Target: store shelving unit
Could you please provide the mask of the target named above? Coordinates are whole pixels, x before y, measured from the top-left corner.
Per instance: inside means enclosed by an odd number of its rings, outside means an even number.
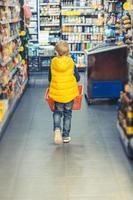
[[[128,81],[125,86],[125,88],[121,93],[120,99],[119,100],[119,105],[117,117],[117,127],[119,131],[121,140],[128,156],[131,159],[133,159],[133,47],[131,44],[129,48],[130,50],[127,58],[128,72]]]
[[[60,2],[58,1],[53,1],[55,2],[41,3],[40,1],[39,8],[39,16],[40,22],[39,27],[40,25],[39,38],[39,43],[43,45],[54,44],[59,40],[60,36]],[[46,41],[45,35],[49,36],[48,37]],[[44,35],[44,39],[42,38]]]
[[[132,36],[133,12],[131,8],[132,8],[132,2],[130,1],[128,1],[128,3],[123,4],[123,8],[125,9],[125,11],[123,10],[121,20],[121,25],[123,29],[127,29],[126,30],[123,35],[124,40],[123,38],[122,42],[124,42],[129,45],[128,46],[127,64],[128,72],[128,78],[125,84],[125,86],[123,90],[121,92],[119,101],[118,105],[117,120],[117,126],[123,146],[128,157],[128,158],[133,159],[133,51]],[[118,37],[120,36],[118,35],[117,35]],[[130,5],[125,5],[128,4]],[[126,19],[125,17],[126,15]]]
[[[101,11],[96,11],[93,6],[93,3],[89,1],[72,1],[70,5],[66,1],[62,0],[61,3],[61,22],[62,38],[63,40],[67,40],[69,44],[72,56],[75,58],[76,65],[79,69],[83,69],[86,68],[86,64],[87,65],[85,56],[84,51],[90,49],[94,46],[100,44],[103,40],[103,23],[99,24],[98,19],[100,16]]]
[[[39,65],[41,66],[40,71],[43,72],[48,70],[50,65],[51,59],[54,54],[53,47],[55,44],[60,38],[60,1],[58,0],[54,0],[56,1],[47,1],[49,2],[44,1],[40,1],[39,4],[39,51],[38,49]],[[50,53],[52,52],[53,54]]]
[[[21,27],[20,25],[22,21],[21,17],[20,19],[21,13],[21,7],[18,0],[13,0],[11,1],[0,1],[0,14],[1,12],[0,21],[0,136],[2,136],[3,129],[4,129],[10,117],[13,112],[16,105],[22,95],[27,83],[26,68],[27,70],[26,63],[23,66],[22,58],[20,54],[20,49],[22,46],[22,42],[20,36]]]
[[[30,36],[29,42],[34,43],[38,43],[38,36],[39,38],[38,33],[38,0],[30,0],[29,3],[31,9],[32,17],[30,20],[29,28],[29,32]]]
[[[68,41],[70,48],[72,57],[73,57],[77,67],[81,70],[85,69],[87,65],[87,59],[86,61],[85,51],[89,51],[93,48],[100,46],[103,42],[110,43],[115,43],[119,44],[121,43],[126,44],[130,43],[130,38],[126,36],[129,34],[130,24],[129,22],[128,27],[123,18],[119,22],[120,15],[125,18],[125,12],[123,12],[123,4],[116,0],[95,1],[85,0],[38,0],[38,29],[39,35],[38,37],[39,47],[40,45],[42,50],[43,46],[54,45],[60,39]],[[44,51],[44,58],[42,54],[39,59],[39,64],[50,63],[51,57],[46,56]],[[43,66],[43,71],[49,67],[44,68]],[[37,55],[39,58],[39,49]],[[121,30],[124,32],[121,34]],[[39,69],[36,70],[41,70],[41,68]]]
[[[104,1],[105,25],[105,38],[104,40],[109,43],[114,43],[118,45],[129,44],[133,43],[132,42],[131,31],[131,19],[130,15],[128,11],[123,9],[123,7],[124,1],[112,0],[114,1],[106,0]]]
[[[28,63],[29,75],[33,73],[39,72],[40,70],[38,54],[38,50],[39,34],[39,13],[38,2],[39,4],[38,0],[29,0],[30,9],[31,9],[32,16],[30,20],[29,29],[29,37],[28,54]]]

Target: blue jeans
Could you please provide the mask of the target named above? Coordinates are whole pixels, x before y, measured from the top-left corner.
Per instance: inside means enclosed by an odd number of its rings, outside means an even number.
[[[55,110],[53,114],[54,131],[56,128],[60,128],[58,129],[62,130],[62,134],[63,137],[68,137],[70,132],[71,126],[72,110],[73,102],[75,101],[71,101],[67,103],[63,103],[55,102]],[[62,129],[61,124],[61,119],[63,115],[63,129]]]

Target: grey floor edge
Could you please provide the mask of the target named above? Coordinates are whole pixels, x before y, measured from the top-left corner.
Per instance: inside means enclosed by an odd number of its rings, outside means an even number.
[[[0,143],[0,200],[133,200],[133,162],[127,158],[121,143],[116,125],[117,105],[94,105],[88,106],[84,97],[83,99],[81,111],[73,111],[71,134],[72,140],[70,144],[55,145],[53,141],[52,113],[49,109],[47,104],[44,99],[44,92],[48,84],[46,79],[44,80],[35,82],[27,88],[6,129],[3,137]]]

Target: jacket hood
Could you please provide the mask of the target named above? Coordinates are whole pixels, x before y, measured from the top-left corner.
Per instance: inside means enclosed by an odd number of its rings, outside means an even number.
[[[52,61],[53,70],[56,68],[57,71],[60,72],[66,71],[69,67],[73,67],[74,65],[74,63],[71,57],[67,56],[63,56],[59,57],[55,57]]]

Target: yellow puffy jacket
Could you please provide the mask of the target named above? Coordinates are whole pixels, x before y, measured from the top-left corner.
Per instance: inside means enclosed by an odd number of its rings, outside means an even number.
[[[49,91],[49,95],[53,100],[57,102],[66,103],[74,99],[79,93],[78,89],[78,85],[76,79],[74,75],[74,63],[71,57],[69,56],[61,56],[57,57],[54,57],[51,62],[51,74],[52,78],[51,79]]]

